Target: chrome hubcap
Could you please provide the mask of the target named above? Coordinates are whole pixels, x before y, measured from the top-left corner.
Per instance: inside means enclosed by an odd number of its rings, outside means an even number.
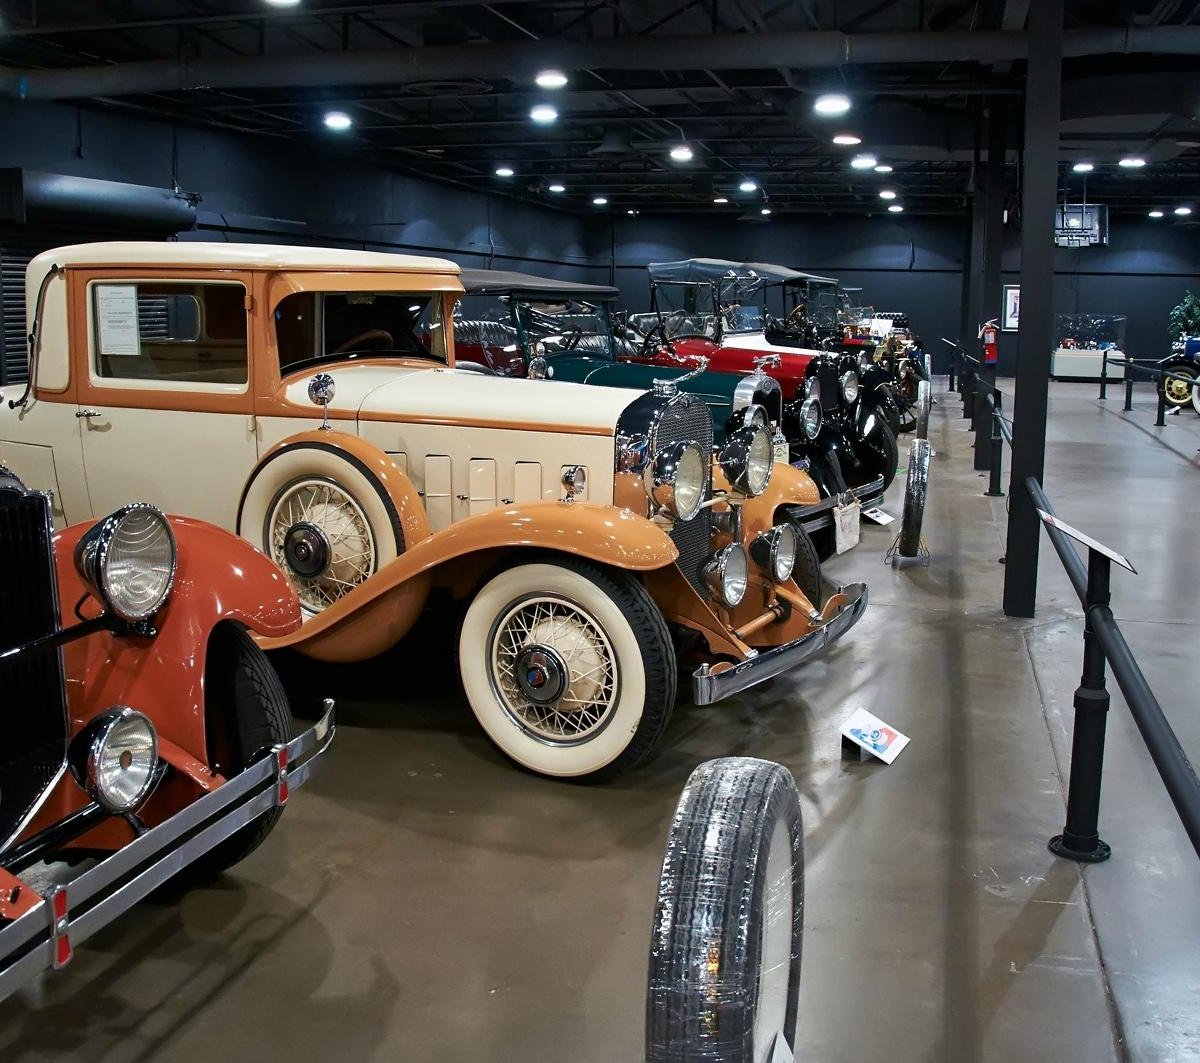
[[[1192,386],[1182,380],[1173,378],[1165,378],[1165,393],[1168,400],[1177,404],[1184,405],[1191,401]]]

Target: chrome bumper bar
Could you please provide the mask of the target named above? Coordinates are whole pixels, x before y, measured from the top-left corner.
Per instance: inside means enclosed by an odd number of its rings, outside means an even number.
[[[803,509],[800,513],[800,522],[805,531],[809,533],[833,526],[834,520],[833,510],[839,499],[829,496],[814,506]],[[882,475],[869,483],[850,489],[848,493],[856,499],[865,504],[873,502],[884,494],[884,479]]]
[[[865,610],[868,600],[867,586],[861,582],[842,588],[847,600],[835,615],[819,627],[788,644],[763,651],[743,661],[715,672],[707,662],[693,674],[693,700],[696,705],[712,704],[782,673],[825,650],[858,622]]]
[[[328,750],[335,732],[333,701],[326,700],[321,721],[285,745],[277,746],[266,756],[63,886],[51,887],[38,904],[0,930],[0,1000],[43,970],[61,968],[70,960],[74,947],[114,920],[162,884],[268,810],[285,804],[290,792],[307,781],[318,759]]]

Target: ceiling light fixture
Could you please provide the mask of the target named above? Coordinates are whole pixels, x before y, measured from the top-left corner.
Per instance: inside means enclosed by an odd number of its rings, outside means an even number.
[[[536,75],[535,81],[538,86],[545,89],[558,89],[564,87],[568,82],[568,78],[561,71],[555,70],[543,70]]]
[[[1160,219],[1164,217],[1164,212],[1158,209],[1154,209],[1150,211],[1147,216],[1153,219]]]
[[[555,122],[558,117],[558,113],[555,107],[548,104],[537,104],[530,110],[529,115],[534,122],[540,124],[549,124]]]
[[[845,146],[855,146],[861,144],[861,138],[855,134],[849,133],[839,133],[832,138],[832,142],[836,145]]]
[[[1072,168],[1073,172],[1080,173],[1091,173],[1094,169],[1094,164],[1086,161],[1075,162]]]
[[[768,216],[772,214],[772,210],[768,207],[763,207],[760,212],[764,216]]]
[[[597,195],[592,198],[592,205],[601,206],[607,205],[608,201],[606,197]]]
[[[713,203],[719,205],[726,204],[729,202],[727,197],[722,196],[714,197]]]
[[[268,6],[283,8],[298,6],[301,0],[265,0]]]
[[[873,169],[878,164],[878,160],[874,155],[868,154],[860,154],[851,159],[850,166],[855,169],[862,170]]]
[[[813,109],[816,114],[824,116],[839,116],[848,112],[852,107],[851,101],[846,95],[835,93],[821,94],[814,102]]]
[[[671,158],[676,161],[681,162],[691,161],[694,156],[693,149],[685,142],[672,147],[669,153]]]
[[[739,189],[741,192],[748,193],[756,191],[758,187],[757,183],[750,179],[743,179],[739,185]]]
[[[888,211],[892,213],[900,213],[904,211],[904,207],[898,203],[894,203],[888,206]]]
[[[1146,159],[1136,156],[1126,156],[1119,159],[1119,164],[1122,168],[1133,169],[1144,167],[1146,164]]]
[[[494,171],[496,176],[504,178],[508,178],[514,176],[515,171],[512,167],[505,165],[500,165]]]
[[[566,186],[558,182],[548,184],[547,190],[552,193],[562,193],[566,191]]]
[[[888,189],[884,189],[879,192],[879,198],[886,200],[894,200],[897,198],[897,194],[894,190]]]
[[[344,131],[350,129],[353,124],[352,118],[344,112],[340,111],[330,111],[325,113],[323,120],[325,126],[330,129],[336,131]]]
[[[626,211],[627,215],[632,216],[636,216],[639,212],[635,209],[631,208]]]
[[[1192,208],[1187,206],[1181,206],[1174,209],[1173,213],[1178,216],[1189,216],[1192,212]]]
[[[879,164],[873,167],[874,172],[882,174],[893,172],[893,166],[886,164]]]

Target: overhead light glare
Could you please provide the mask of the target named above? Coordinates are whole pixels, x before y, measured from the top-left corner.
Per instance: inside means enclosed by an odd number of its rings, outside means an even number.
[[[505,165],[500,165],[494,171],[496,176],[504,178],[508,178],[514,176],[515,171],[512,167]]]
[[[344,131],[350,129],[353,124],[352,118],[344,112],[340,111],[330,111],[325,113],[323,120],[325,126],[331,130],[338,131]]]
[[[1119,164],[1122,168],[1131,169],[1143,168],[1146,164],[1146,159],[1136,156],[1127,156],[1119,159]]]
[[[635,209],[631,208],[626,211],[627,215],[632,216],[636,216],[639,212]]]
[[[1086,161],[1075,162],[1072,168],[1073,172],[1080,173],[1091,173],[1094,169],[1094,164]]]
[[[1192,208],[1187,206],[1181,206],[1174,209],[1173,213],[1178,216],[1189,216],[1192,212]]]
[[[873,167],[875,173],[885,174],[893,172],[893,166],[886,164],[878,164]]]
[[[542,124],[550,124],[556,121],[558,117],[558,111],[552,106],[548,104],[537,104],[530,111],[530,117],[535,123]]]
[[[268,6],[280,8],[297,7],[301,0],[265,0]]]
[[[1164,211],[1157,209],[1155,209],[1148,212],[1148,217],[1155,219],[1160,219],[1164,217]]]
[[[559,182],[548,184],[548,191],[552,193],[562,193],[566,191],[566,186]]]
[[[888,189],[884,189],[879,192],[879,198],[886,200],[893,200],[897,198],[897,194],[894,190]]]
[[[538,86],[545,89],[558,89],[563,87],[568,83],[568,79],[565,74],[557,70],[543,70],[536,75],[535,81]]]
[[[593,205],[600,206],[607,205],[608,201],[607,197],[601,196],[594,196],[592,200]]]
[[[855,146],[861,144],[861,138],[855,134],[849,133],[839,133],[832,138],[832,142],[836,145],[847,146]]]
[[[760,212],[762,216],[768,216],[772,214],[771,208],[767,207],[763,207]]]
[[[676,161],[683,162],[691,161],[694,156],[693,150],[687,143],[682,143],[671,148],[669,153],[671,158]]]
[[[750,179],[743,179],[739,185],[739,189],[741,192],[748,193],[756,191],[758,187],[757,183]]]
[[[877,158],[873,155],[869,154],[860,154],[851,159],[850,166],[855,169],[860,170],[874,169],[878,162]]]
[[[729,202],[727,197],[722,196],[714,197],[713,203],[719,205],[726,204]]]
[[[824,116],[839,116],[848,112],[852,108],[851,100],[843,94],[832,93],[820,95],[814,102],[813,109],[816,114]]]
[[[894,203],[888,206],[888,211],[892,213],[900,213],[904,211],[904,207],[898,203]]]

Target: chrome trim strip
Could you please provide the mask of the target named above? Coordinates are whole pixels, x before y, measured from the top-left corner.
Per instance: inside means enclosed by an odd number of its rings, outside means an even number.
[[[66,884],[71,912],[87,908],[69,922],[68,931],[72,948],[118,917],[156,888],[258,816],[276,805],[276,787],[258,788],[276,778],[277,758],[273,755],[258,760],[247,769]],[[0,931],[0,1000],[7,996],[40,970],[54,966],[48,904],[44,900]],[[328,750],[336,731],[333,700],[326,699],[321,720],[287,744],[288,764],[286,779],[291,790],[308,780],[315,762]],[[181,844],[177,840],[210,818],[219,814],[220,818]],[[115,882],[146,861],[151,861],[136,876],[110,892]],[[40,936],[44,938],[18,959],[9,959]]]
[[[864,613],[868,600],[866,584],[856,583],[843,588],[848,600],[834,616],[820,627],[786,645],[763,651],[719,673],[711,673],[707,663],[693,674],[693,700],[696,705],[706,705],[714,703],[782,673],[825,650],[855,625]]]

